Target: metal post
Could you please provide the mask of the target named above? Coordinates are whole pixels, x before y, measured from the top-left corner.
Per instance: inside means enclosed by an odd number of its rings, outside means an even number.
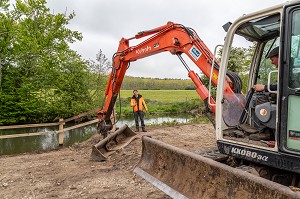
[[[115,125],[116,121],[116,104],[114,105],[113,114],[111,116],[111,118],[110,118],[113,125],[112,130],[113,132],[116,131],[116,123]]]

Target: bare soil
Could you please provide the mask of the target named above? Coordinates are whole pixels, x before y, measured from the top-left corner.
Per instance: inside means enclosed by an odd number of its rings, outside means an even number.
[[[85,142],[53,151],[36,153],[29,153],[11,156],[4,156],[0,157],[0,164],[1,168],[0,175],[0,198],[5,198],[9,199],[14,198],[99,198],[103,199],[114,198],[169,198],[168,196],[150,184],[140,177],[133,173],[133,169],[140,159],[142,149],[140,136],[144,135],[148,135],[154,138],[175,146],[191,151],[196,151],[204,147],[211,147],[215,146],[215,136],[212,124],[191,124],[166,127],[149,127],[147,132],[143,133],[139,133],[139,139],[134,140],[131,144],[111,155],[107,161],[103,162],[96,162],[91,160],[90,156],[92,145],[96,144],[100,139],[100,135],[95,135]]]

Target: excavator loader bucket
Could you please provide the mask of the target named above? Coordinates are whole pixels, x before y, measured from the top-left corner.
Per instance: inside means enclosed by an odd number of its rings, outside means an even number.
[[[103,161],[107,160],[108,156],[120,149],[124,148],[126,146],[132,141],[137,138],[137,134],[132,131],[127,125],[125,125],[120,128],[114,132],[110,134],[105,138],[100,141],[92,147],[91,159],[95,161]]]
[[[143,136],[142,139],[142,146],[143,148],[141,160],[133,171],[161,190],[173,198],[194,198],[198,199],[215,198],[232,198],[257,199],[262,198],[266,199],[271,198],[300,198],[300,194],[289,189],[289,188],[279,184],[262,178],[241,170],[233,168],[221,163],[194,153],[180,149],[149,137]]]

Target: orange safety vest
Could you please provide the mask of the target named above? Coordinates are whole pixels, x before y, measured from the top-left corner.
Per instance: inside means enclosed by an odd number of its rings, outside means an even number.
[[[135,112],[139,111],[143,111],[144,107],[145,108],[147,112],[148,110],[147,106],[146,104],[142,96],[142,94],[141,96],[139,93],[138,98],[135,98],[134,94],[131,99],[130,105],[131,105],[132,108],[133,106],[133,111]]]

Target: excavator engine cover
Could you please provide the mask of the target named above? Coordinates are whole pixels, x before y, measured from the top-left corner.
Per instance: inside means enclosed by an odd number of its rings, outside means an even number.
[[[134,172],[141,176],[149,182],[173,198],[194,198],[198,199],[213,198],[220,198],[224,199],[229,198],[234,198],[257,199],[262,198],[266,199],[285,198],[299,198],[300,194],[292,191],[287,187],[284,186],[235,168],[230,167],[226,165],[199,155],[164,143],[149,137],[143,136],[142,139],[143,148],[141,160],[135,168]]]

